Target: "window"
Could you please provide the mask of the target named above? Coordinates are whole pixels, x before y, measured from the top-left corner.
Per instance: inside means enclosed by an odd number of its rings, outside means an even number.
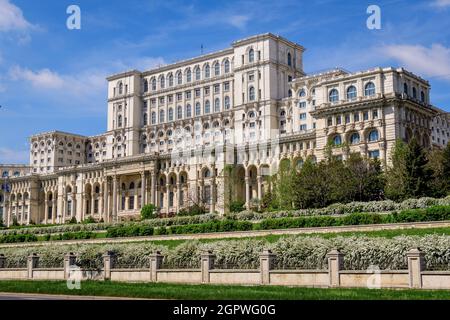
[[[163,123],[165,121],[165,117],[164,110],[160,110],[159,115],[159,123]]]
[[[354,122],[359,122],[359,113],[354,113],[353,118]]]
[[[417,91],[415,87],[413,87],[413,98],[416,99],[417,99]]]
[[[372,119],[378,119],[378,110],[373,110],[372,115]]]
[[[379,150],[373,150],[369,151],[369,158],[374,159],[378,159],[380,155],[380,154]]]
[[[225,96],[224,101],[224,107],[227,111],[230,107],[230,100],[229,96]]]
[[[306,102],[304,101],[300,102],[299,103],[299,108],[303,108],[301,109],[306,108]]]
[[[144,92],[147,92],[148,90],[148,83],[147,79],[144,79],[143,88],[144,86]]]
[[[207,64],[205,67],[205,78],[209,78],[210,76],[210,66]]]
[[[206,100],[205,103],[204,112],[205,114],[209,114],[210,112],[210,104],[209,100]]]
[[[352,101],[356,99],[357,97],[357,91],[356,87],[352,85],[353,86],[348,87],[347,92],[347,100]]]
[[[171,72],[168,77],[168,83],[169,87],[172,87],[174,84],[173,79],[173,75]]]
[[[307,116],[307,114],[305,113],[301,113],[299,118],[301,119],[299,120],[306,120]]]
[[[333,144],[336,146],[338,146],[342,144],[341,136],[339,135],[335,135],[332,140]]]
[[[191,82],[192,78],[191,70],[189,69],[187,69],[186,74],[186,80],[187,82]]]
[[[298,97],[305,97],[306,95],[306,91],[303,89],[300,90],[298,95],[300,96]]]
[[[288,91],[288,97],[292,97],[292,91],[290,88]]]
[[[185,113],[187,118],[190,118],[192,115],[191,110],[191,106],[189,103],[186,107],[186,111]]]
[[[378,140],[379,139],[379,135],[377,130],[375,129],[373,130],[371,130],[368,137],[369,142],[373,142]]]
[[[151,117],[151,123],[154,124],[156,123],[156,113],[154,112],[152,112]]]
[[[337,116],[336,119],[336,124],[339,125],[341,124],[341,116]]]
[[[248,57],[249,55],[248,59],[249,63],[253,63],[254,61],[254,51],[255,50],[251,49],[249,51]]]
[[[118,122],[117,120],[118,126],[118,127],[122,127],[122,117],[120,114],[118,117]]]
[[[220,112],[220,102],[219,98],[216,98],[214,104],[214,112]]]
[[[328,117],[327,122],[327,126],[332,126],[332,118],[330,117]]]
[[[161,76],[160,81],[160,88],[163,89],[165,88],[165,80],[164,76]]]
[[[195,88],[195,97],[200,97],[201,91],[201,90],[197,88],[196,90]]]
[[[177,119],[182,119],[183,115],[182,117],[182,108],[183,107],[179,106],[177,108]]]
[[[191,91],[186,91],[185,94],[185,96],[187,100],[191,99]]]
[[[215,94],[220,93],[220,86],[221,85],[217,84],[215,85],[214,86],[214,92]]]
[[[204,93],[205,95],[209,95],[210,93],[210,88],[209,87],[205,87],[204,89]]]
[[[223,85],[223,91],[228,92],[230,88],[229,82],[225,82]]]
[[[350,115],[345,115],[345,122],[346,124],[350,123]]]
[[[255,99],[255,89],[252,85],[249,89],[249,99],[250,101],[254,101]]]
[[[195,80],[197,80],[197,81],[201,79],[201,74],[200,69],[201,68],[197,67],[195,69]]]
[[[425,102],[425,94],[422,90],[421,93],[421,102]]]
[[[144,113],[143,119],[143,123],[145,127],[148,123],[148,117],[147,113]]]
[[[360,137],[358,133],[355,132],[351,134],[350,139],[350,144],[358,144],[360,141]]]
[[[217,61],[214,66],[214,72],[215,76],[219,76],[220,74],[220,65]]]
[[[201,107],[199,102],[197,102],[195,106],[195,115],[198,116],[200,115]]]
[[[168,115],[168,121],[173,121],[173,109],[171,108],[169,108]]]
[[[405,82],[404,85],[403,92],[406,94],[408,94],[408,86]]]
[[[370,97],[370,96],[374,96],[375,94],[375,86],[373,82],[370,82],[365,85],[365,96]]]
[[[292,58],[291,53],[288,53],[287,58],[287,60],[288,66],[292,66]]]
[[[339,93],[337,89],[332,89],[329,94],[329,102],[333,103],[338,102],[339,98]]]
[[[369,115],[367,111],[366,111],[364,112],[363,113],[363,120],[365,121],[369,120]]]
[[[230,71],[230,63],[228,59],[226,61],[225,59],[224,66],[224,71],[225,73],[229,73]]]
[[[152,81],[152,91],[156,91],[157,87],[156,89],[156,79],[153,78]]]
[[[305,124],[301,124],[299,128],[301,132],[302,131],[306,131],[307,129],[307,125]]]
[[[180,85],[182,84],[182,75],[181,71],[178,71],[177,74],[177,84]]]
[[[119,95],[122,95],[123,93],[123,85],[121,81],[119,84]]]

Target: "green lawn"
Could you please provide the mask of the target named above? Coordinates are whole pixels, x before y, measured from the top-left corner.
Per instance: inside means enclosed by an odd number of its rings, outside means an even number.
[[[97,282],[91,281],[81,282],[81,290],[68,290],[65,281],[0,281],[0,292],[29,293],[54,294],[100,296],[144,298],[167,299],[181,299],[210,300],[234,299],[241,300],[245,299],[256,300],[262,299],[285,300],[332,300],[349,299],[353,300],[364,299],[390,300],[417,299],[450,299],[450,291],[413,290],[405,289],[401,290],[349,289],[326,289],[271,286],[234,286],[212,285],[184,285],[178,284],[144,283]]]

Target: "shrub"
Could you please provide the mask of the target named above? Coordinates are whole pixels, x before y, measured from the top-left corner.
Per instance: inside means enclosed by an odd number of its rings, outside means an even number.
[[[89,217],[83,220],[83,224],[89,224],[96,223],[96,220],[91,216],[89,216]]]
[[[191,206],[190,207],[181,209],[177,215],[180,216],[189,216],[202,215],[206,213],[206,209],[202,206],[200,206],[196,204],[195,204]]]
[[[77,220],[75,216],[73,216],[69,221],[68,223],[71,224],[77,224]]]
[[[157,216],[157,210],[156,206],[152,204],[147,204],[149,205],[144,205],[141,209],[141,219],[144,220],[151,219],[155,219]]]
[[[245,201],[234,201],[230,203],[230,212],[234,213],[238,213],[244,211],[245,209]]]

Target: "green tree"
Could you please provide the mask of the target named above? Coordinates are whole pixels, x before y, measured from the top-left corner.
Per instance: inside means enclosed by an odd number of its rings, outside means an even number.
[[[278,171],[274,179],[274,188],[276,196],[275,197],[277,202],[276,206],[280,209],[287,210],[293,209],[294,197],[294,184],[296,176],[296,171],[291,164],[290,160],[281,160]]]
[[[407,149],[407,145],[401,140],[397,140],[393,148],[392,149],[390,158],[391,162],[391,166],[386,169],[385,176],[386,183],[385,186],[385,193],[388,198],[395,200],[400,200],[405,198],[406,171],[406,162],[405,164]]]
[[[146,204],[148,205],[144,205],[141,209],[141,218],[142,220],[153,219],[157,217],[157,209],[155,205],[151,204]]]
[[[448,142],[446,147],[443,152],[442,159],[442,170],[443,188],[446,194],[450,194],[450,142]]]
[[[427,155],[423,148],[418,142],[416,138],[414,138],[409,142],[405,156],[405,167],[406,171],[405,188],[405,197],[412,197],[427,196],[429,192],[429,183],[431,179],[431,172],[429,168],[428,163]]]

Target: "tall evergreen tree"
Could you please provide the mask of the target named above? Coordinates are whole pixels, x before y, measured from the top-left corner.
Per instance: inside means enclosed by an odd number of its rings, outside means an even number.
[[[450,193],[450,142],[448,142],[446,147],[443,152],[442,159],[442,171],[443,187],[444,191],[448,196]]]
[[[391,162],[391,166],[385,170],[385,179],[386,183],[385,188],[385,193],[388,198],[394,200],[400,200],[405,197],[406,171],[406,164],[405,162],[407,150],[407,145],[401,140],[397,140],[393,148],[392,149],[390,158]]]
[[[406,172],[405,187],[405,197],[417,197],[424,196],[428,195],[429,191],[429,183],[431,179],[431,172],[428,166],[427,167],[428,162],[427,155],[423,148],[422,148],[415,137],[409,142],[405,156],[405,168]]]

